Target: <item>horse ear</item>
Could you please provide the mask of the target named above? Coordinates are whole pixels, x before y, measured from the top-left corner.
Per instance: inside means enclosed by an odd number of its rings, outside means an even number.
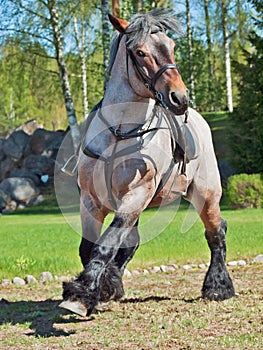
[[[125,34],[125,32],[129,24],[127,21],[116,17],[110,14],[108,14],[109,19],[112,24],[116,30],[123,34]]]

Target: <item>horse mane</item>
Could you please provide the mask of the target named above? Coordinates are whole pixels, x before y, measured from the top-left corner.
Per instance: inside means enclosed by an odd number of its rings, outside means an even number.
[[[127,44],[126,42],[128,48],[133,48],[137,46],[141,45],[145,43],[148,37],[152,32],[161,31],[166,32],[164,31],[168,30],[176,34],[182,35],[183,31],[180,23],[177,19],[175,14],[169,9],[159,8],[150,11],[145,14],[137,14],[132,17],[128,27],[124,33],[128,35]]]
[[[109,63],[107,69],[107,74],[110,75],[113,65],[114,64],[117,53],[119,46],[120,41],[122,36],[123,35],[116,31],[113,34],[113,35],[110,46]]]

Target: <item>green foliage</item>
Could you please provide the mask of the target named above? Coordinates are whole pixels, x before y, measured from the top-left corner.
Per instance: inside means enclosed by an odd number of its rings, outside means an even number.
[[[230,118],[231,122],[230,139],[230,143],[232,150],[231,160],[234,167],[238,172],[255,173],[263,173],[263,84],[263,38],[254,31],[248,36],[252,47],[250,50],[242,50],[245,63],[234,62],[235,73],[239,76],[238,90],[239,88],[238,104]],[[261,10],[263,10],[263,6],[261,3]]]
[[[52,121],[56,121],[58,127],[64,127],[65,117],[58,116],[58,107],[63,105],[63,100],[59,78],[54,60],[47,60],[48,53],[39,44],[28,41],[24,41],[23,46],[18,40],[18,38],[10,38],[6,44],[1,48],[0,59],[0,133],[15,127],[28,120],[32,119],[36,119],[46,127],[52,129]],[[37,55],[32,55],[32,52],[37,52]]]
[[[229,178],[228,181],[226,193],[228,201],[232,208],[238,209],[241,208],[260,208],[263,203],[263,182],[259,174],[240,174],[238,175],[234,175]]]
[[[132,15],[136,13],[140,12],[144,13],[158,7],[172,7],[172,1],[170,0],[158,0],[154,1],[150,0],[139,1],[135,0],[124,0],[119,2],[120,4],[120,17],[129,20]]]

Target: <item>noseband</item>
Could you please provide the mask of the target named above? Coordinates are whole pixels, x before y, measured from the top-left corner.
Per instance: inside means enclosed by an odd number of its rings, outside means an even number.
[[[162,106],[163,108],[168,109],[168,107],[164,101],[164,99],[163,94],[155,89],[155,85],[157,80],[166,70],[171,69],[176,69],[180,74],[179,67],[175,64],[167,64],[163,66],[151,77],[147,74],[143,68],[136,59],[134,54],[133,54],[132,50],[127,47],[126,46],[127,58],[130,57],[131,60],[136,71],[146,88],[150,90],[158,104]],[[127,65],[127,70],[128,68],[128,63]]]

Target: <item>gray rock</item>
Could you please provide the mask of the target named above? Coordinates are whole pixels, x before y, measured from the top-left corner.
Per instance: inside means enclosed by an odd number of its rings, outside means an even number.
[[[42,272],[40,275],[40,282],[43,283],[49,282],[53,281],[53,277],[51,273],[47,271],[46,272]]]
[[[73,279],[69,276],[58,276],[60,277],[56,276],[54,277],[58,277],[56,279],[61,282],[69,282]]]
[[[25,280],[19,277],[15,277],[13,280],[13,283],[16,285],[21,286],[26,284]]]
[[[11,213],[17,209],[17,205],[16,201],[12,200],[11,200],[7,202],[5,208],[1,211],[4,213]]]
[[[15,129],[18,130],[23,130],[26,134],[31,135],[39,128],[43,128],[43,126],[42,124],[38,124],[36,120],[34,119],[27,121]]]
[[[25,169],[13,169],[10,174],[9,177],[11,177],[28,178],[32,180],[36,186],[39,186],[40,184],[40,177],[33,173]]]
[[[263,254],[261,254],[257,256],[253,259],[253,262],[262,263],[263,263]]]
[[[11,198],[12,200],[19,201],[23,202],[27,204],[33,198],[39,195],[40,191],[39,190],[35,185],[32,180],[24,178],[17,178],[13,177],[15,178],[9,178],[2,181],[0,185],[0,190],[1,190]]]
[[[166,265],[160,265],[160,270],[165,273],[169,270],[168,269]]]
[[[14,168],[15,164],[13,160],[10,158],[6,158],[2,160],[1,159],[0,166],[0,181],[8,177],[10,177],[9,176],[11,172]]]
[[[188,264],[184,265],[181,267],[185,270],[189,270],[192,269],[192,265]]]
[[[226,264],[229,266],[237,266],[238,264],[238,262],[236,261],[230,261]]]
[[[33,174],[40,176],[44,174],[46,174],[50,176],[53,176],[55,163],[55,160],[43,155],[39,155],[31,154],[25,158],[23,162],[23,168],[25,169]]]
[[[237,263],[239,266],[245,266],[247,264],[245,260],[238,260]]]
[[[168,267],[171,271],[174,270],[178,269],[179,267],[177,264],[173,263],[174,264],[170,264]]]
[[[1,283],[3,287],[4,286],[8,286],[8,285],[12,284],[12,281],[8,279],[3,279]]]
[[[137,270],[135,268],[132,272],[132,275],[135,276],[139,276],[140,274],[141,273]]]
[[[45,200],[44,196],[40,194],[41,195],[36,196],[38,197],[33,198],[29,201],[28,206],[33,206],[41,203]]]
[[[153,273],[157,273],[161,271],[161,268],[159,266],[156,266],[152,267],[150,271]]]
[[[201,269],[206,269],[206,264],[200,264],[197,266]]]
[[[37,279],[33,276],[31,275],[27,275],[26,278],[26,283],[29,284],[37,284],[38,283]]]
[[[18,161],[23,157],[24,153],[25,150],[28,145],[29,139],[30,138],[28,134],[21,130],[20,130],[13,132],[9,137],[9,138],[5,140],[2,146],[3,151],[6,156],[13,159],[14,161]]]
[[[125,277],[130,278],[132,276],[131,272],[127,269],[125,269],[123,275]]]
[[[52,131],[48,131],[43,129],[37,129],[31,137],[30,142],[30,146],[32,150],[33,154],[38,155],[46,155],[44,156],[55,158],[55,157],[64,137],[64,132],[56,131],[57,132]]]

